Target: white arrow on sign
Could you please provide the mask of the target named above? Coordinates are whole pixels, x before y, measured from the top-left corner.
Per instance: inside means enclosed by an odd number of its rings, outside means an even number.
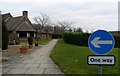
[[[95,46],[93,47],[100,48],[99,44],[112,44],[112,40],[100,40],[99,41],[100,37],[96,37],[90,42]]]

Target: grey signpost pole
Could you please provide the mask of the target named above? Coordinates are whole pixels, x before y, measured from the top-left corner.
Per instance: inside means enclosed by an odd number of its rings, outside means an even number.
[[[102,76],[102,65],[98,65],[98,76]]]

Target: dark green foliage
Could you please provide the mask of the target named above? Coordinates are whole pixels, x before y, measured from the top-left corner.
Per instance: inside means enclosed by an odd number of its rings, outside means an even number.
[[[67,43],[78,45],[83,46],[88,46],[88,42],[87,42],[90,35],[89,33],[63,33],[63,40]]]
[[[4,50],[8,48],[9,35],[7,29],[5,25],[5,23],[6,22],[2,21],[2,50]]]
[[[76,45],[84,46],[88,46],[88,39],[90,35],[89,33],[63,33],[63,40],[67,43],[73,44]],[[115,42],[115,46],[113,47],[117,48],[120,48],[120,34],[119,36],[117,35],[114,36]]]
[[[28,43],[29,45],[33,45],[33,37],[28,37]]]
[[[116,48],[120,48],[120,35],[118,36],[117,34],[115,37],[114,35],[115,42],[115,46]]]
[[[62,38],[62,35],[58,34],[52,34],[52,39],[55,39]]]

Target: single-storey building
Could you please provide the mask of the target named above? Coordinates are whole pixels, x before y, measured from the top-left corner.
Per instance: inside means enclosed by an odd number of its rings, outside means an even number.
[[[33,25],[37,32],[37,37],[41,39],[41,40],[44,39],[52,39],[52,31],[49,30],[45,27],[47,26],[43,26],[39,24],[33,24]],[[46,31],[46,29],[47,29],[47,30]]]
[[[9,32],[9,40],[12,41],[16,39],[16,38],[23,39],[27,39],[27,37],[33,36],[31,37],[36,37],[36,31],[32,24],[28,18],[28,11],[23,11],[22,14],[22,16],[13,17],[10,13],[2,14],[2,19],[6,24],[6,26]]]

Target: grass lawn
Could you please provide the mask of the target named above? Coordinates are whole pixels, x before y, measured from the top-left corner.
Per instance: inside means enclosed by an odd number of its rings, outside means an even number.
[[[52,39],[42,39],[44,40],[40,40],[39,39],[38,44],[46,44]]]
[[[87,62],[87,56],[90,55],[95,55],[88,47],[78,46],[65,43],[64,42],[63,40],[59,40],[57,44],[53,50],[50,57],[54,60],[55,63],[59,65],[60,69],[66,74],[98,74],[98,66],[96,65],[88,65]],[[103,74],[118,74],[118,62],[117,64],[118,59],[117,61],[118,55],[118,48],[114,48],[112,52],[109,53],[109,55],[115,55],[116,57],[116,64],[113,66],[103,66]]]

